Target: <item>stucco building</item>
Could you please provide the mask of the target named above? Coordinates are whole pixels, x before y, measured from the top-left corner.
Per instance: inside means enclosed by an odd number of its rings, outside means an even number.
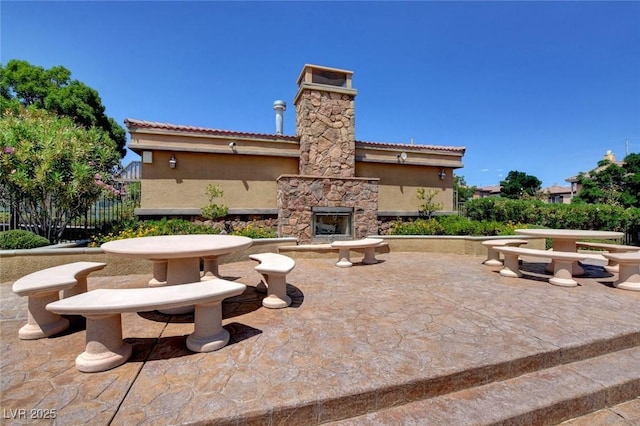
[[[282,135],[282,114],[286,107],[284,101],[275,101],[276,132],[272,134],[249,133],[127,119],[125,123],[131,135],[129,148],[142,156],[141,207],[135,212],[140,216],[178,216],[197,217],[208,202],[204,191],[209,184],[219,184],[225,194],[216,202],[229,206],[229,216],[270,217],[277,221],[279,237],[296,237],[301,244],[329,238],[358,238],[379,233],[380,222],[399,217],[418,216],[420,202],[416,196],[418,187],[437,191],[436,201],[442,204],[444,213],[454,211],[453,170],[461,167],[465,147],[402,144],[356,141],[355,136],[355,98],[358,92],[352,85],[352,71],[305,64],[297,82],[298,90],[293,102],[296,115],[296,136]]]

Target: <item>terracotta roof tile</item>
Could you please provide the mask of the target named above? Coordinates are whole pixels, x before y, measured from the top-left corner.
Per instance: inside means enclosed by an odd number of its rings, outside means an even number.
[[[139,128],[156,129],[183,132],[207,134],[218,136],[255,138],[281,140],[297,141],[298,137],[273,134],[268,134],[244,132],[216,129],[185,125],[139,120],[127,118],[124,122],[127,128],[134,127]]]
[[[551,194],[571,193],[571,187],[569,186],[560,186],[554,185],[543,189],[543,191],[547,191]]]
[[[465,153],[466,149],[465,147],[446,146],[426,145],[407,144],[393,143],[372,142],[366,141],[356,141],[356,144],[374,147],[387,148],[401,148],[409,150],[426,150],[433,151],[431,150],[445,151]]]
[[[255,138],[279,140],[296,141],[300,139],[296,136],[292,136],[244,132],[216,129],[187,125],[183,125],[126,118],[124,122],[128,129],[132,127],[138,128],[153,129],[214,135],[214,136],[237,137]],[[403,144],[362,141],[356,141],[357,145],[383,148],[402,149],[417,151],[433,151],[431,150],[454,152],[465,153],[466,147]]]
[[[488,186],[476,187],[476,191],[481,192],[500,193],[502,188],[501,185],[492,185]]]

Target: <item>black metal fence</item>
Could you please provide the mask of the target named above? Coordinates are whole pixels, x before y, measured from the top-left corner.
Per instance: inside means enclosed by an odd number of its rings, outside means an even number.
[[[138,194],[128,194],[122,198],[103,197],[94,203],[88,211],[83,216],[75,218],[71,221],[65,229],[62,235],[62,240],[67,241],[85,239],[89,238],[96,233],[101,231],[109,226],[130,218],[134,218],[134,209],[140,206],[140,200]],[[14,212],[21,207],[18,205],[13,205],[7,200],[0,199],[0,231],[25,228],[23,224],[18,223],[18,215]]]
[[[636,246],[640,246],[640,225],[633,225],[626,230],[624,240],[624,244]]]
[[[140,206],[140,192],[129,192],[126,196],[119,198],[111,198],[105,197],[100,199],[81,217],[75,218],[64,230],[62,240],[70,241],[89,238],[109,226],[130,218],[135,218],[134,209]],[[25,228],[18,221],[17,216],[13,212],[10,203],[6,200],[0,199],[0,231]],[[626,229],[623,244],[640,246],[640,225],[634,225]],[[465,216],[465,203],[457,203],[458,215]]]

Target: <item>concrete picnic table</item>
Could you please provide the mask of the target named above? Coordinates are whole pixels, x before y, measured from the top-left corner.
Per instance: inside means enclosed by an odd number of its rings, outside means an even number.
[[[215,278],[218,273],[217,257],[252,246],[252,238],[240,236],[200,234],[198,235],[176,235],[143,237],[118,240],[105,243],[100,247],[107,253],[129,257],[140,257],[153,261],[153,279],[149,282],[149,286],[160,286],[191,283],[201,281],[200,268],[200,259],[205,257],[205,279]]]
[[[624,237],[624,233],[620,232],[612,231],[584,230],[564,229],[550,229],[542,228],[540,229],[516,229],[515,233],[521,235],[548,238],[552,240],[552,247],[554,251],[577,252],[576,241],[583,239],[618,239]],[[575,262],[573,265],[573,275],[580,275],[584,274],[583,268]]]

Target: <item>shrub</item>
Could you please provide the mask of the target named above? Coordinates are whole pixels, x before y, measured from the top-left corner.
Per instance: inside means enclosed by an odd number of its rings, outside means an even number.
[[[277,234],[275,230],[265,227],[255,227],[249,223],[246,227],[237,227],[233,229],[232,235],[236,235],[243,236],[251,238],[276,238]]]
[[[120,158],[115,142],[109,138],[108,134],[96,127],[85,128],[67,117],[62,117],[44,110],[31,107],[21,110],[16,114],[0,110],[0,138],[2,142],[0,153],[0,185],[4,196],[13,200],[19,208],[14,209],[18,221],[27,229],[39,234],[53,242],[59,241],[65,229],[74,219],[83,217],[102,194],[120,194],[108,181],[113,179],[111,175]]]
[[[31,232],[23,230],[11,230],[9,231],[0,232],[0,249],[6,250],[25,249],[29,249],[41,247],[49,245],[51,243],[46,238],[39,236]]]
[[[467,218],[458,216],[439,216],[429,219],[418,219],[407,222],[397,221],[392,224],[391,231],[391,235],[466,235],[481,236],[504,235],[513,235],[515,229],[525,227],[519,224],[507,223],[486,220],[478,221],[471,220]]]
[[[521,223],[557,229],[591,229],[595,230],[624,231],[635,225],[639,224],[640,209],[634,208],[625,208],[618,206],[603,204],[548,204],[538,201],[512,200],[496,197],[487,197],[466,202],[466,214],[469,219],[480,221],[484,220],[510,223]]]
[[[425,188],[418,188],[416,196],[421,201],[420,210],[427,218],[431,218],[435,212],[443,208],[443,204],[438,202],[434,201],[439,192],[438,190],[425,190]]]
[[[436,219],[433,218],[429,219],[418,219],[406,222],[401,221],[399,220],[392,223],[390,234],[393,235],[442,235],[443,231],[442,228]]]
[[[212,202],[217,198],[222,197],[224,193],[220,185],[209,184],[206,189],[206,194],[208,198],[210,204],[201,208],[201,213],[204,218],[211,220],[221,218],[226,216],[228,212],[228,207],[224,205],[219,205]]]
[[[95,247],[109,241],[124,239],[150,236],[169,235],[206,234],[219,234],[221,230],[207,225],[200,225],[181,219],[170,219],[164,218],[160,220],[141,221],[133,226],[106,234],[99,234],[93,237],[90,246]]]

